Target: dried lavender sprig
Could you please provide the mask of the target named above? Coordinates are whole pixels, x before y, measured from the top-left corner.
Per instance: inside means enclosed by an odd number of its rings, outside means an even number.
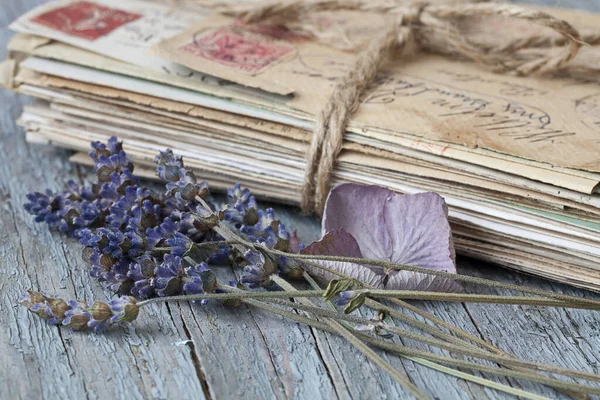
[[[199,191],[198,188],[202,189],[201,185],[196,186],[192,185],[195,184],[195,178],[191,177],[190,175],[186,170],[183,174],[184,178],[182,181],[172,185],[170,191],[185,198],[192,198],[191,194]],[[267,243],[267,240],[271,240],[273,242],[273,246],[277,249],[275,246],[279,244],[279,242],[287,240],[284,233],[277,238],[273,234],[274,232],[270,232],[264,240],[263,243]],[[119,157],[114,159],[118,162],[114,163],[113,160],[108,160],[108,167],[112,168],[116,165],[118,167],[122,168],[125,163],[124,158],[124,154],[119,154]],[[244,203],[248,197],[248,193],[241,193],[238,186],[235,191],[240,191],[239,195],[236,193],[235,195],[241,199]],[[263,222],[264,228],[268,229],[271,222],[275,222],[271,216],[267,216],[266,222],[269,224]],[[120,212],[117,212],[115,220],[118,221],[120,220],[121,216]],[[179,169],[179,178],[180,180],[183,172]],[[106,179],[108,174],[104,173],[103,178]],[[124,165],[125,168],[130,167],[130,165]],[[174,181],[178,179],[169,179],[167,180]],[[134,192],[130,190],[131,194]],[[183,167],[182,163],[180,167]],[[248,207],[245,204],[244,207]],[[253,210],[250,207],[249,210]],[[247,221],[242,221],[245,223]],[[101,168],[105,166],[101,166]]]
[[[325,292],[324,290],[308,290],[306,291],[300,291],[292,293],[286,291],[270,292],[257,292],[251,291],[235,293],[208,293],[193,295],[185,295],[161,297],[153,298],[141,301],[137,303],[138,307],[142,307],[154,303],[176,301],[214,300],[226,300],[251,298],[255,299],[266,298],[279,298],[302,297],[322,297]]]
[[[364,302],[366,295],[385,297],[426,300],[431,300],[492,303],[513,304],[540,305],[547,305],[564,307],[567,303],[540,298],[536,298],[517,296],[478,295],[468,294],[450,294],[430,292],[410,291],[396,291],[363,289],[361,290],[342,292],[342,300],[353,299],[359,299]],[[280,292],[247,292],[236,294],[224,294],[206,293],[172,296],[158,297],[145,300],[138,302],[139,307],[152,303],[179,300],[183,301],[198,300],[221,300],[247,298],[274,298],[297,297],[320,297],[326,294],[327,290],[306,290],[304,291],[297,291],[290,293],[286,291]],[[271,279],[275,280],[276,275],[272,275]],[[443,297],[450,295],[448,298]]]
[[[46,320],[51,324],[62,325],[75,330],[93,329],[95,331],[100,331],[115,325],[130,323],[139,316],[139,306],[134,298],[130,296],[123,296],[113,299],[109,303],[98,301],[89,303],[77,300],[66,301],[40,292],[28,291],[21,297],[20,302],[32,312]]]
[[[346,312],[350,312],[362,305],[366,299],[366,296],[411,300],[434,301],[461,302],[471,302],[476,303],[499,304],[532,305],[596,310],[600,309],[600,305],[594,306],[583,304],[575,304],[558,300],[536,297],[488,295],[453,293],[443,293],[424,291],[365,289],[343,291],[339,293],[340,300],[339,305],[346,304],[351,305]]]

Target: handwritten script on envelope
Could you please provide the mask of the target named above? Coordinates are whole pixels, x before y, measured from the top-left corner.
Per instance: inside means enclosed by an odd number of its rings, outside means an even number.
[[[375,83],[364,95],[360,108],[353,116],[348,131],[393,143],[397,134],[409,134],[433,140],[489,150],[511,156],[550,164],[554,166],[600,172],[600,79],[518,77],[490,72],[472,63],[453,60],[440,56],[419,53],[412,57],[398,54],[388,62]],[[314,116],[324,104],[335,82],[355,61],[359,52],[340,51],[338,46],[326,45],[279,28],[243,25],[229,17],[215,15],[207,18],[183,32],[156,45],[152,50],[162,57],[196,70],[244,85],[280,94],[294,93],[286,105]],[[346,31],[348,40],[363,40],[375,36],[384,26],[381,15],[345,11],[341,14],[331,12],[319,14],[321,26],[334,32]]]

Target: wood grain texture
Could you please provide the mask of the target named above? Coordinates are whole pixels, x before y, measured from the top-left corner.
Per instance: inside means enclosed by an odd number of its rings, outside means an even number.
[[[27,99],[1,89],[0,96],[0,322],[0,399],[289,399],[383,399],[409,398],[405,391],[342,340],[256,309],[245,307],[232,309],[214,305],[201,306],[185,303],[152,305],[132,328],[100,334],[80,334],[48,325],[15,303],[21,291],[28,288],[43,289],[58,295],[83,299],[106,299],[111,295],[91,278],[79,254],[80,246],[37,223],[22,209],[26,193],[47,188],[60,189],[68,179],[82,180],[90,173],[67,163],[67,152],[48,147],[25,144],[22,132],[14,123]],[[524,359],[554,363],[566,367],[599,372],[600,315],[592,312],[530,307],[425,303],[415,302],[418,306]],[[445,399],[504,399],[508,396],[445,375],[393,356],[384,356],[430,396]],[[460,259],[460,272],[572,294],[582,294],[579,290],[522,275],[468,259]],[[0,57],[6,56],[5,45],[9,37],[8,23],[42,0],[0,0]],[[307,243],[320,235],[318,220],[301,216],[295,208],[274,207],[287,226],[296,228],[301,239]],[[562,397],[547,387],[510,379],[497,379],[503,383],[555,398]],[[539,4],[581,7],[600,12],[599,2],[538,0]],[[423,349],[436,350],[399,337],[397,342]],[[223,280],[232,276],[232,271],[219,271]],[[507,293],[488,289],[490,293]]]

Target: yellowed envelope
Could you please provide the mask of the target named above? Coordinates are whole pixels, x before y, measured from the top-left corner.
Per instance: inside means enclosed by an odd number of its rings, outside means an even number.
[[[598,210],[598,198],[582,194],[526,180],[520,183],[518,178],[507,176],[503,179],[496,177],[491,181],[485,181],[486,174],[474,174],[473,187],[479,187],[479,191],[492,190],[501,193],[517,193],[523,197],[541,200],[546,199],[554,199],[554,202],[594,213]],[[120,99],[125,98],[131,101],[127,104],[131,106],[138,104],[151,106],[151,113],[163,108],[169,111],[168,116],[173,117],[179,115],[172,112],[189,114],[191,107],[177,103],[171,103],[150,97],[88,84],[42,75],[31,77],[31,72],[25,69],[16,80],[53,87],[75,89],[77,96],[91,96],[84,93],[90,93],[109,99]],[[408,172],[406,163],[407,159],[400,155],[366,147],[357,149],[354,164],[360,166],[362,164],[378,168],[389,169],[395,164],[388,159],[404,160],[401,170],[396,169],[397,172]],[[438,177],[445,176],[450,171],[459,171],[454,167],[448,166],[440,172],[436,172],[441,166],[430,163],[434,170],[429,169],[426,176]],[[419,160],[414,160],[412,170],[418,165],[420,171],[426,171],[422,168],[430,164]],[[460,182],[464,180],[461,175],[455,175],[454,182]],[[527,190],[506,187],[507,183],[510,186],[520,187]],[[198,119],[189,119],[196,123]],[[490,178],[498,174],[490,174]],[[365,156],[358,155],[365,152]],[[430,190],[437,190],[435,186]],[[425,183],[418,183],[425,186]]]
[[[560,167],[600,172],[600,159],[596,156],[600,148],[600,119],[598,111],[600,84],[571,78],[555,79],[511,76],[494,74],[470,63],[450,60],[441,56],[418,54],[412,58],[397,56],[386,65],[375,85],[365,94],[360,107],[353,117],[349,130],[368,137],[383,138],[391,143],[395,143],[395,133],[399,132],[436,141],[482,149]],[[204,72],[248,86],[279,93],[281,87],[291,88],[295,96],[286,105],[316,115],[331,91],[332,82],[352,65],[358,53],[343,51],[314,41],[290,39],[281,34],[274,37],[271,32],[261,33],[261,28],[242,26],[233,19],[222,16],[210,16],[182,33],[160,43],[153,48],[159,55],[198,71]],[[356,20],[372,18],[370,14],[355,13]],[[376,25],[380,30],[384,21],[380,15],[380,23]]]

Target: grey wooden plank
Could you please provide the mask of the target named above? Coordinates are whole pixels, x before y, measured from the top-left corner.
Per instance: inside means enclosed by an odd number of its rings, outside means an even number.
[[[568,368],[598,373],[599,358],[596,350],[600,344],[599,313],[594,311],[524,306],[509,306],[495,305],[485,306],[478,304],[465,304],[464,306],[483,337],[495,345],[524,359],[555,364]],[[579,296],[600,297],[597,295],[567,286],[520,274],[495,267],[482,265],[478,261],[465,259],[461,261],[462,270],[466,273],[500,281],[522,284],[556,292]],[[476,290],[481,293],[500,294],[509,294],[506,290],[485,288]],[[475,288],[468,286],[468,291],[473,292]]]
[[[400,388],[340,339],[293,324],[259,311],[243,308],[232,310],[183,304],[154,306],[133,330],[102,335],[81,335],[47,326],[14,304],[20,287],[42,287],[61,293],[88,298],[104,298],[108,295],[87,274],[78,254],[79,246],[32,222],[21,208],[25,193],[38,186],[59,188],[64,180],[77,177],[76,171],[67,164],[64,152],[25,144],[13,122],[20,111],[20,98],[4,91],[0,98],[1,163],[0,168],[0,200],[4,209],[0,219],[1,301],[0,321],[9,329],[0,332],[2,365],[9,365],[1,374],[0,398],[84,398],[201,398],[203,393],[214,398],[408,398]],[[423,307],[447,321],[482,336],[528,359],[533,348],[543,356],[540,360],[578,368],[594,368],[597,361],[593,349],[598,347],[597,317],[590,312],[553,311],[524,308],[447,305],[424,303]],[[443,394],[445,398],[506,398],[498,394],[390,356],[390,361],[433,396]],[[277,207],[290,226],[298,225],[300,235],[306,242],[318,236],[318,222],[297,215],[293,209]],[[460,271],[511,280],[527,279],[520,275],[463,260]],[[38,1],[3,1],[1,44],[7,40],[6,22]],[[535,280],[534,285],[575,293],[580,291]],[[536,341],[540,332],[551,338],[531,345],[531,335]],[[508,327],[506,321],[516,320],[516,328]],[[187,339],[193,341],[184,345],[175,345]],[[502,380],[518,387],[520,383]]]

